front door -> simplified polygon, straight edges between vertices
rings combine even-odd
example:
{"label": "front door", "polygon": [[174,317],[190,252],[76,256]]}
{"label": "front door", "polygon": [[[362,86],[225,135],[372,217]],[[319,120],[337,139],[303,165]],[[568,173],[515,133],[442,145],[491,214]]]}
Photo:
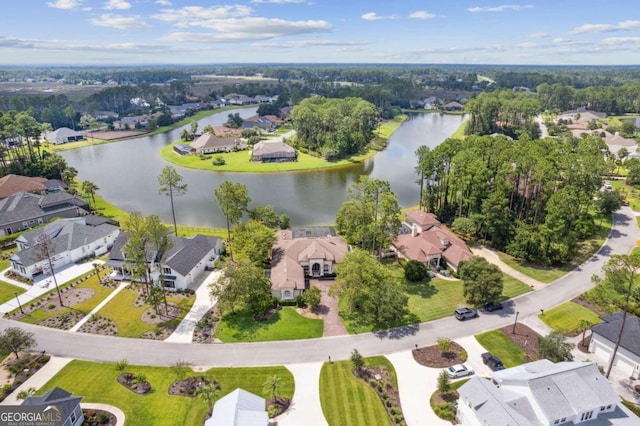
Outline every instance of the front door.
{"label": "front door", "polygon": [[312,266],[312,276],[320,276],[320,264],[318,263],[314,263]]}
{"label": "front door", "polygon": [[633,375],[631,376],[635,379],[640,379],[640,364],[636,364],[634,368]]}

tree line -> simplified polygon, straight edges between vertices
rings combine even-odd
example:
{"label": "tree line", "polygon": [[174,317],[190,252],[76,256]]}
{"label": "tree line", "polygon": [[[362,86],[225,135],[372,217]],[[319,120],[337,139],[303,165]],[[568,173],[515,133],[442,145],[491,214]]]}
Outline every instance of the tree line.
{"label": "tree line", "polygon": [[420,187],[420,206],[427,211],[435,213],[442,221],[452,223],[453,229],[468,237],[477,237],[488,241],[498,249],[533,262],[545,264],[557,264],[569,261],[574,255],[580,240],[592,235],[596,229],[595,221],[598,211],[599,189],[602,183],[601,176],[609,169],[602,152],[607,148],[600,138],[588,137],[581,140],[534,140],[524,137],[517,141],[509,140],[503,136],[472,136],[464,140],[448,139],[434,149],[423,146],[417,150],[418,163],[416,170]]}

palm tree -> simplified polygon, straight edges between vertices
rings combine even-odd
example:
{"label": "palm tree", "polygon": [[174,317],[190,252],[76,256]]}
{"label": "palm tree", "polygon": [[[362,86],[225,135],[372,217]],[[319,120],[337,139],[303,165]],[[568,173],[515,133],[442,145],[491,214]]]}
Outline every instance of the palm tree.
{"label": "palm tree", "polygon": [[267,378],[263,385],[263,391],[268,394],[270,394],[272,399],[278,396],[283,385],[283,381],[281,377],[276,375],[274,375]]}
{"label": "palm tree", "polygon": [[590,329],[590,328],[593,324],[592,322],[586,319],[581,319],[579,322],[578,328],[582,333],[582,343],[581,343],[584,348],[585,345],[585,337],[586,331]]}
{"label": "palm tree", "polygon": [[90,196],[93,203],[93,210],[97,210],[95,199],[95,195],[96,191],[100,189],[97,185],[90,181],[83,181],[82,184],[82,190],[85,194]]}
{"label": "palm tree", "polygon": [[217,398],[220,388],[220,387],[215,381],[212,383],[203,385],[197,388],[195,392],[195,396],[207,401],[209,408],[209,416],[211,416],[213,411],[213,400]]}

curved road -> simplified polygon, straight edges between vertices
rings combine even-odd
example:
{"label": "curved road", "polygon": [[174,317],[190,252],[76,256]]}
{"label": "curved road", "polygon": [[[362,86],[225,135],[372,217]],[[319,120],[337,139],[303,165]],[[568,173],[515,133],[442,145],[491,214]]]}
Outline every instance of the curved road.
{"label": "curved road", "polygon": [[[539,313],[541,309],[548,309],[573,298],[592,287],[591,278],[593,274],[601,274],[602,267],[612,254],[627,254],[635,247],[640,235],[634,214],[628,206],[614,214],[614,223],[608,239],[596,254],[575,270],[551,284],[541,289],[516,298],[499,313],[483,314],[478,318],[467,322],[459,322],[451,317],[427,323],[382,332],[304,340],[251,343],[232,343],[207,345],[121,338],[69,332],[21,323],[20,327],[34,333],[40,349],[58,356],[97,361],[114,361],[125,358],[132,364],[151,365],[170,365],[181,359],[197,366],[250,366],[277,365],[326,361],[330,355],[333,360],[348,359],[352,350],[356,348],[365,356],[393,353],[410,349],[416,346],[433,345],[440,335],[455,339],[514,323],[515,311],[519,311],[519,318]],[[0,319],[0,330],[17,324],[11,320]]]}

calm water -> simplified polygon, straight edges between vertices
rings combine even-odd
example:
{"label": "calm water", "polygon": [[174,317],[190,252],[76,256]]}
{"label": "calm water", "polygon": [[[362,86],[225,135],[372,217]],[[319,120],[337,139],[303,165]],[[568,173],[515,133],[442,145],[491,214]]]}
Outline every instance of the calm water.
{"label": "calm water", "polygon": [[[290,215],[293,225],[334,223],[336,212],[347,197],[347,188],[363,174],[389,181],[402,206],[417,204],[419,191],[414,170],[416,163],[414,152],[420,144],[435,147],[454,132],[465,118],[461,115],[414,114],[392,135],[386,149],[364,163],[346,168],[323,171],[263,174],[198,171],[175,166],[188,186],[188,193],[176,199],[176,215],[178,223],[198,227],[226,227],[226,222],[214,199],[213,190],[225,180],[242,183],[248,187],[252,202],[250,206],[271,204],[280,212]],[[168,163],[160,157],[159,152],[162,147],[179,139],[181,128],[164,134],[63,152],[60,154],[79,172],[78,179],[92,181],[101,189],[97,192],[110,202],[127,211],[139,211],[146,215],[157,214],[167,223],[171,222],[170,198],[158,195],[157,176]],[[228,111],[207,117],[198,123],[201,130],[206,124],[219,125],[227,121]],[[245,118],[255,114],[255,107],[235,111]]]}

